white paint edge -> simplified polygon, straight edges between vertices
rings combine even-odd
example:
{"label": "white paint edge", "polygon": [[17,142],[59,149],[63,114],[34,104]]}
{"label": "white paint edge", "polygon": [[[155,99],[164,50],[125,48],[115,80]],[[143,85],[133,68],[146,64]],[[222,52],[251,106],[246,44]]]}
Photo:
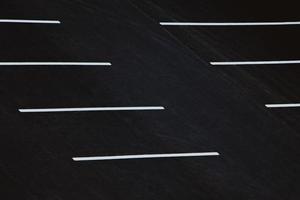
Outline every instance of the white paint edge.
{"label": "white paint edge", "polygon": [[202,153],[183,153],[163,154],[149,154],[135,155],[131,155],[111,156],[105,156],[85,157],[72,157],[73,161],[81,162],[84,161],[96,161],[115,160],[121,160],[140,159],[146,159],[165,158],[173,158],[192,157],[202,157],[213,156],[217,156],[221,155],[217,152],[206,152]]}
{"label": "white paint edge", "polygon": [[211,65],[216,66],[228,66],[232,65],[234,66],[243,65],[274,65],[291,64],[300,64],[300,60],[283,60],[279,61],[246,61],[228,62],[210,62]]}
{"label": "white paint edge", "polygon": [[82,112],[109,111],[138,111],[157,110],[165,110],[165,108],[161,106],[140,106],[138,107],[95,107],[77,108],[50,108],[32,109],[19,109],[19,112],[24,113],[41,113],[60,112]]}
{"label": "white paint edge", "polygon": [[296,25],[300,25],[300,21],[290,21],[288,22],[227,22],[221,23],[197,22],[160,22],[160,25],[165,26],[281,26]]}
{"label": "white paint edge", "polygon": [[0,23],[18,23],[33,24],[61,24],[61,22],[57,20],[30,20],[14,19],[0,19]]}
{"label": "white paint edge", "polygon": [[266,104],[265,106],[268,108],[287,108],[300,107],[300,103],[291,103],[289,104]]}
{"label": "white paint edge", "polygon": [[108,62],[0,62],[0,66],[111,66],[112,64]]}

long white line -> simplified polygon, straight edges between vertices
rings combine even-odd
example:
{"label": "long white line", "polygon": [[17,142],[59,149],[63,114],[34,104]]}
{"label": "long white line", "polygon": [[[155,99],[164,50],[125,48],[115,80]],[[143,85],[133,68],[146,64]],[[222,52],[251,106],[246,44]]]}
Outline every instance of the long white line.
{"label": "long white line", "polygon": [[61,24],[61,22],[57,20],[30,20],[14,19],[0,19],[0,23],[19,23],[34,24]]}
{"label": "long white line", "polygon": [[283,60],[279,61],[245,61],[229,62],[210,62],[210,64],[216,66],[220,66],[239,65],[274,65],[291,64],[300,64],[300,60]]}
{"label": "long white line", "polygon": [[150,154],[134,155],[130,155],[112,156],[104,156],[86,157],[72,157],[73,161],[95,161],[114,160],[119,160],[138,159],[146,159],[165,158],[172,158],[191,157],[198,157],[213,156],[217,156],[221,155],[217,152],[207,152],[203,153],[182,153],[164,154]]}
{"label": "long white line", "polygon": [[136,111],[159,110],[165,110],[165,108],[161,106],[139,106],[137,107],[95,107],[77,108],[55,108],[29,109],[19,109],[19,112],[24,113],[39,113],[46,112],[44,113],[55,112],[83,112],[102,111]]}
{"label": "long white line", "polygon": [[111,66],[112,64],[108,62],[0,62],[0,66]]}
{"label": "long white line", "polygon": [[202,23],[194,22],[160,22],[160,25],[167,26],[279,26],[296,25],[300,25],[300,21],[293,21],[289,22],[233,22],[215,23],[210,23],[200,22]]}
{"label": "long white line", "polygon": [[289,104],[266,104],[265,106],[268,108],[289,108],[296,107],[300,107],[300,103],[293,103]]}

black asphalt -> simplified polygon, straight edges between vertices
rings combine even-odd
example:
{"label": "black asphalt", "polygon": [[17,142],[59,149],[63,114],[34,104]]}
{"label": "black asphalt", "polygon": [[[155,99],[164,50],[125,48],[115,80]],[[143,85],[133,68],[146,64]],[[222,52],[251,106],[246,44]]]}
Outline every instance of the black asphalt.
{"label": "black asphalt", "polygon": [[[69,0],[34,1],[7,0],[0,5],[0,18],[19,19],[46,19],[61,20],[61,25],[37,24],[0,24],[0,61],[12,62],[25,61],[41,62],[70,61],[112,62],[112,67],[50,66],[0,67],[0,189],[1,199],[18,200],[158,200],[228,200],[299,200],[300,168],[299,130],[300,109],[266,109],[264,103],[291,103],[300,102],[300,65],[234,67],[211,67],[209,61],[275,60],[299,59],[300,26],[274,27],[168,27],[159,25],[160,21],[220,22],[237,21],[300,21],[298,5],[290,0],[278,3],[273,1],[229,1],[205,0],[201,1],[167,0]],[[125,155],[130,154],[204,152],[218,151],[222,156],[214,157],[85,162],[81,163],[71,161],[73,156]],[[18,108],[91,107],[99,106],[165,106],[166,110],[160,111],[56,113],[18,113]]]}

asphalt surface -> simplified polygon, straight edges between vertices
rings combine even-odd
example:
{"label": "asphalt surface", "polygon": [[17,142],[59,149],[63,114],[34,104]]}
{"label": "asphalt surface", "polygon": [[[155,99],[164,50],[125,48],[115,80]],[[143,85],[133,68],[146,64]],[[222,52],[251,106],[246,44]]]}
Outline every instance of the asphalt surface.
{"label": "asphalt surface", "polygon": [[[0,72],[0,186],[0,194],[3,199],[44,200],[84,200],[149,199],[173,200],[177,199],[200,200],[240,199],[267,200],[299,200],[300,171],[299,108],[279,109],[267,109],[264,105],[268,103],[291,103],[300,102],[300,65],[233,67],[211,67],[209,61],[269,60],[299,59],[300,26],[274,27],[164,27],[159,25],[160,21],[226,22],[231,21],[295,21],[300,20],[296,2],[223,1],[143,0],[70,0],[32,1],[8,0],[0,3],[0,19],[45,19],[61,20],[61,25],[37,24],[0,24],[0,62],[32,61],[37,62],[65,61],[84,62],[112,62],[112,67],[92,66],[47,66],[1,67]],[[180,152],[207,152],[218,151],[222,156],[213,157],[85,162],[81,163],[72,161],[73,156],[84,156],[175,153]],[[18,108],[95,107],[100,106],[164,106],[167,110],[159,111],[55,113],[19,113]]]}

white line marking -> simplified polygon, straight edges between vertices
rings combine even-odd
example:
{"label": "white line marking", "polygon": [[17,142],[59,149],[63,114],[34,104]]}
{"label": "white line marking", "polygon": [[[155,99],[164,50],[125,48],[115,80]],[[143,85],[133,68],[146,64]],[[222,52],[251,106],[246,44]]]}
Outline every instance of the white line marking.
{"label": "white line marking", "polygon": [[165,108],[161,106],[141,106],[139,107],[97,107],[79,108],[59,108],[41,109],[19,109],[19,112],[26,113],[32,113],[51,112],[78,112],[97,111],[133,111],[152,110],[165,110]]}
{"label": "white line marking", "polygon": [[149,154],[135,155],[131,155],[113,156],[105,156],[87,157],[76,157],[72,158],[74,162],[75,161],[95,161],[114,160],[119,160],[138,159],[146,159],[165,158],[171,158],[190,157],[196,157],[213,156],[217,156],[221,155],[217,152],[207,152],[203,153],[183,153],[165,154]]}
{"label": "white line marking", "polygon": [[300,103],[293,103],[289,104],[266,104],[265,106],[268,108],[289,108],[296,107],[300,107]]}
{"label": "white line marking", "polygon": [[230,62],[210,62],[211,65],[217,66],[221,66],[236,65],[274,65],[291,64],[300,64],[300,60],[284,60],[280,61],[246,61]]}
{"label": "white line marking", "polygon": [[0,62],[0,66],[111,66],[112,64],[108,62]]}
{"label": "white line marking", "polygon": [[292,22],[233,22],[225,23],[227,22],[221,23],[211,23],[207,22],[207,23],[187,22],[160,22],[160,25],[167,26],[279,26],[296,25],[300,25],[300,21],[296,21]]}
{"label": "white line marking", "polygon": [[61,22],[57,20],[29,20],[13,19],[0,19],[0,23],[20,23],[35,24],[61,24]]}

